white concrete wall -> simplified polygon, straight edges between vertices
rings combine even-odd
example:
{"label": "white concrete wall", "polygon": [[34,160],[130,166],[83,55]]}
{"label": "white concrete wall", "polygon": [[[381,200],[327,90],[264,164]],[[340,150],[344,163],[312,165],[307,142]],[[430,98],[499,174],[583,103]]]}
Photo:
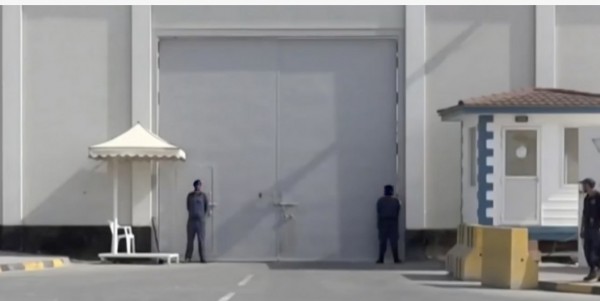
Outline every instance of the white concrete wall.
{"label": "white concrete wall", "polygon": [[154,28],[169,29],[307,29],[329,30],[336,29],[396,29],[404,27],[404,6],[398,6],[191,6],[152,6]]}
{"label": "white concrete wall", "polygon": [[[2,156],[0,156],[0,191],[0,196],[4,196],[3,191],[3,182],[1,179],[3,176],[3,163]],[[3,17],[2,13],[4,8],[0,7],[0,43],[3,41],[2,33],[3,31]],[[3,223],[3,203],[4,202],[0,201],[0,225],[4,224]],[[1,136],[3,131],[3,124],[4,123],[0,122],[0,150],[3,150],[2,144],[3,140]],[[2,101],[0,101],[0,118],[4,117],[3,116],[2,106]],[[2,58],[3,54],[2,52],[3,48],[1,44],[0,45],[0,58]],[[4,82],[3,81],[2,76],[4,75],[0,72],[0,83]],[[0,85],[0,95],[3,95],[2,85]],[[2,71],[2,63],[0,59],[0,69]]]}
{"label": "white concrete wall", "polygon": [[550,5],[537,5],[535,9],[536,16],[535,17],[536,44],[535,51],[535,83],[537,87],[541,87],[552,88],[556,87],[556,16],[556,6]]}
{"label": "white concrete wall", "polygon": [[[154,119],[156,112],[154,105],[156,92],[153,88],[156,67],[154,63],[156,59],[154,45],[154,39],[152,27],[152,17],[151,6],[138,6],[131,6],[131,121],[132,125],[139,123],[146,128],[156,132]],[[151,219],[154,213],[153,204],[157,205],[156,190],[156,182],[152,181],[155,163],[139,161],[131,163],[131,223],[135,226],[146,226],[151,225]]]}
{"label": "white concrete wall", "polygon": [[477,165],[475,169],[475,182],[472,187],[470,180],[471,176],[470,171],[471,166],[470,157],[471,148],[470,143],[469,132],[470,128],[475,128],[475,166],[477,163],[477,117],[473,116],[468,116],[463,119],[462,133],[463,137],[463,143],[462,150],[463,154],[462,159],[462,204],[461,208],[462,214],[460,221],[465,223],[476,224],[478,223],[478,217],[477,213],[478,207],[477,191],[478,187],[477,180]]}
{"label": "white concrete wall", "polygon": [[426,59],[426,6],[407,6],[406,11],[405,45],[404,92],[404,112],[411,112],[404,114],[404,145],[411,145],[406,147],[404,159],[406,171],[405,175],[406,223],[408,229],[421,229],[425,227],[427,206],[426,199],[426,169],[427,163],[425,159],[426,140],[425,129],[427,112],[425,71]]}
{"label": "white concrete wall", "polygon": [[592,92],[600,93],[600,76],[598,76],[598,70],[600,70],[600,56],[598,50],[600,47],[600,20],[598,17],[600,14],[600,6],[558,6],[556,11],[557,33],[557,86],[561,88],[574,89]]}
{"label": "white concrete wall", "polygon": [[[129,128],[131,121],[131,63],[130,8],[126,6],[111,7],[105,6],[92,7],[86,6],[25,6],[23,10],[23,41],[24,161],[23,165],[24,181],[23,223],[31,225],[104,225],[112,216],[112,184],[106,172],[106,164],[87,159],[87,147],[111,138]],[[130,167],[124,164],[121,169],[120,219],[127,224],[131,221]]]}
{"label": "white concrete wall", "polygon": [[2,225],[17,225],[21,223],[22,215],[22,84],[22,21],[22,12],[20,6],[2,6],[2,13],[2,139]]}
{"label": "white concrete wall", "polygon": [[534,6],[427,6],[427,62],[425,67],[427,88],[426,157],[427,166],[426,173],[427,188],[426,201],[427,207],[426,228],[452,228],[458,225],[460,208],[460,177],[455,176],[460,172],[459,152],[460,130],[457,124],[442,122],[435,110],[457,104],[460,99],[521,88],[534,85],[535,21]]}

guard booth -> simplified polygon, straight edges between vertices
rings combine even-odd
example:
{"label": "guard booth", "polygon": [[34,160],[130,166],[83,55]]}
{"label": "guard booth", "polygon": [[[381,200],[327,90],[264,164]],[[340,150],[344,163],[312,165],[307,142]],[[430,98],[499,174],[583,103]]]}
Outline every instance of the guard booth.
{"label": "guard booth", "polygon": [[[559,241],[574,241],[578,240],[579,204],[578,182],[584,175],[600,179],[600,157],[589,137],[596,135],[600,138],[600,131],[595,130],[600,124],[600,95],[578,91],[535,88],[489,95],[459,101],[457,105],[437,111],[444,121],[461,122],[462,197],[462,222],[489,225],[528,227],[530,240]],[[587,157],[596,156],[597,165],[591,165]]]}

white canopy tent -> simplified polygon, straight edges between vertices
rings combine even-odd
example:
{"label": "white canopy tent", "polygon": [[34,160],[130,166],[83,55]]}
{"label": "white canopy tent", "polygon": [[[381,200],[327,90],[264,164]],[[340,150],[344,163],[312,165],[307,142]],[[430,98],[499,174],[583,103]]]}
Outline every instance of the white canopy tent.
{"label": "white canopy tent", "polygon": [[94,159],[111,161],[112,165],[113,187],[113,213],[111,254],[117,254],[118,250],[118,235],[117,231],[118,221],[118,164],[120,160],[145,160],[149,161],[156,160],[185,160],[186,156],[183,150],[167,142],[158,136],[147,130],[138,123],[130,129],[122,134],[106,142],[95,145],[89,147],[89,157]]}

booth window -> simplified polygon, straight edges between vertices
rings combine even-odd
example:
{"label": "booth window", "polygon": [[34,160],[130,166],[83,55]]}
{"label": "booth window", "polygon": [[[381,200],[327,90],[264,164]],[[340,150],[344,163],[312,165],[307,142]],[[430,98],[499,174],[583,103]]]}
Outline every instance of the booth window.
{"label": "booth window", "polygon": [[510,177],[538,177],[538,145],[538,133],[536,130],[518,129],[512,129],[505,132],[505,176]]}
{"label": "booth window", "polygon": [[579,179],[579,149],[578,128],[564,128],[564,161],[563,176],[565,184],[577,184]]}
{"label": "booth window", "polygon": [[474,127],[470,127],[469,130],[469,164],[470,186],[474,187],[476,184],[476,149],[476,128]]}

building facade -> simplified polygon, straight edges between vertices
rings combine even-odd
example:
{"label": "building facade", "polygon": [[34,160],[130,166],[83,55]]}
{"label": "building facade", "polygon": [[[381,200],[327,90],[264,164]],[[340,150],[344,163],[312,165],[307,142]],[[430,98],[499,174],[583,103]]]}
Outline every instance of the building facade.
{"label": "building facade", "polygon": [[[568,6],[306,6],[302,7],[282,6],[2,6],[2,200],[0,208],[1,248],[53,252],[92,253],[109,248],[107,220],[111,217],[110,182],[105,165],[87,158],[87,147],[115,136],[138,122],[186,150],[190,160],[179,165],[159,166],[135,162],[120,169],[120,221],[135,226],[140,251],[158,241],[162,251],[183,249],[179,229],[184,213],[183,196],[196,176],[203,179],[215,202],[211,238],[215,256],[225,259],[336,259],[363,260],[372,252],[373,218],[369,210],[384,184],[394,183],[406,205],[406,224],[409,231],[453,229],[462,221],[461,205],[460,125],[442,123],[435,111],[464,98],[534,86],[563,88],[599,92],[600,57],[596,51],[600,45],[600,7]],[[280,212],[295,222],[281,222]]]}

